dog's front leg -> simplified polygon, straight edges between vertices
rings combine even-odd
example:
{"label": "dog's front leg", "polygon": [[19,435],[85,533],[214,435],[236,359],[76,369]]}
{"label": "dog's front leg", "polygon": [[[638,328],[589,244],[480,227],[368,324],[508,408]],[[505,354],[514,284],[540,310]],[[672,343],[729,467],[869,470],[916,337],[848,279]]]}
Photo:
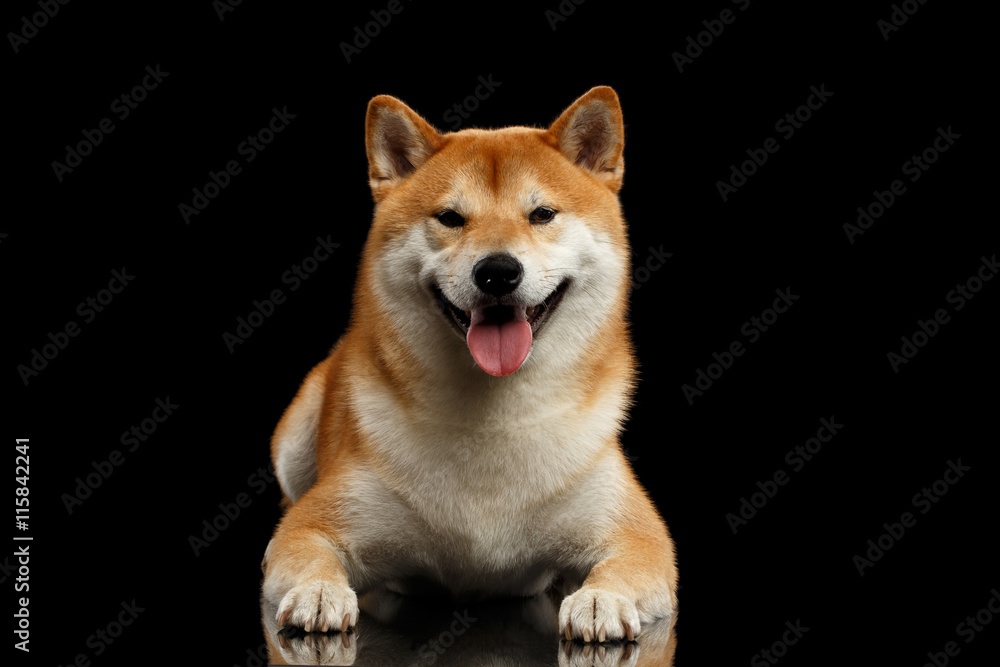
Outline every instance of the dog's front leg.
{"label": "dog's front leg", "polygon": [[567,639],[579,638],[586,642],[596,641],[600,642],[623,639],[632,640],[639,634],[643,626],[671,615],[676,611],[677,572],[673,544],[665,526],[648,499],[640,492],[626,514],[626,520],[616,526],[598,551],[604,558],[595,564],[579,590],[562,600],[559,616],[559,626]]}
{"label": "dog's front leg", "polygon": [[277,606],[276,620],[279,627],[290,625],[303,628],[306,632],[346,631],[357,624],[359,611],[356,593],[350,586],[348,573],[345,568],[346,558],[333,526],[326,520],[316,518],[330,515],[329,508],[322,506],[321,494],[308,492],[285,514],[265,552],[263,593],[267,601]]}

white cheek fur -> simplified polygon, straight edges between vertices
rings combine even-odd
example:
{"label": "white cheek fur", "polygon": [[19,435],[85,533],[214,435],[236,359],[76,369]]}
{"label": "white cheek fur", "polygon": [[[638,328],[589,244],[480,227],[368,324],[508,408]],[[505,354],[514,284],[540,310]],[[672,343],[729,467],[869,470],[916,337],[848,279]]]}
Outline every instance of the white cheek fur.
{"label": "white cheek fur", "polygon": [[[512,297],[529,305],[541,303],[567,277],[573,283],[531,353],[535,358],[549,348],[559,351],[552,362],[565,369],[577,361],[576,352],[584,349],[602,327],[620,292],[622,282],[626,279],[626,261],[620,248],[605,235],[595,231],[582,220],[564,215],[557,224],[564,226],[556,241],[540,249],[508,249],[524,266],[524,279]],[[472,278],[473,266],[487,252],[472,248],[454,254],[440,247],[423,225],[418,224],[392,242],[377,260],[377,271],[380,278],[376,291],[379,303],[389,315],[396,329],[419,358],[439,364],[443,344],[452,353],[457,338],[427,289],[430,284],[436,284],[451,302],[462,308],[470,308],[481,300],[481,295]]]}

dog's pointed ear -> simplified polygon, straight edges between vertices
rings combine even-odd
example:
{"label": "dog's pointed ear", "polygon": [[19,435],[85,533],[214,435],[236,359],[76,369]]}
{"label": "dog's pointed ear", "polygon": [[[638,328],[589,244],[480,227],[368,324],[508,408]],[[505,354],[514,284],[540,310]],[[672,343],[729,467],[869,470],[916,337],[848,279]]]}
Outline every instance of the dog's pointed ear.
{"label": "dog's pointed ear", "polygon": [[619,99],[614,90],[607,86],[599,86],[591,89],[568,107],[550,127],[547,133],[551,142],[571,161],[592,174],[615,193],[621,188],[624,168],[623,153],[624,139],[624,127]]}
{"label": "dog's pointed ear", "polygon": [[380,95],[373,98],[368,105],[366,120],[366,148],[369,165],[369,179],[374,198],[378,202],[396,185],[412,173],[443,145],[443,138],[430,124],[397,98],[386,95]]}

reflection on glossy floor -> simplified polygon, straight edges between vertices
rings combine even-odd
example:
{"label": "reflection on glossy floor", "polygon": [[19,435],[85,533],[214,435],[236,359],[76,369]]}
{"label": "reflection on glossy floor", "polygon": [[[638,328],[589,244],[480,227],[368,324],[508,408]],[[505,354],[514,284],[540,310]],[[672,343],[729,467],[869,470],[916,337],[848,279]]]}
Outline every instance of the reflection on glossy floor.
{"label": "reflection on glossy floor", "polygon": [[371,593],[360,600],[362,611],[356,633],[307,634],[289,627],[278,633],[273,605],[262,604],[262,617],[271,664],[421,666],[425,665],[474,667],[479,664],[497,667],[558,666],[562,667],[605,666],[609,667],[672,666],[676,643],[673,627],[676,617],[662,620],[642,630],[636,641],[597,645],[561,640],[557,625],[558,602],[547,597],[502,601],[460,603],[447,600],[403,597],[392,593]]}

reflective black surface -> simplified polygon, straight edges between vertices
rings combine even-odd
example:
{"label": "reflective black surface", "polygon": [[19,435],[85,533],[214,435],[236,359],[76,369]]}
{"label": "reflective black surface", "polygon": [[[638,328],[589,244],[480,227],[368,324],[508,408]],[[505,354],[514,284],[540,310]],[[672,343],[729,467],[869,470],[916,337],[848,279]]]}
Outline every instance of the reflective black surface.
{"label": "reflective black surface", "polygon": [[560,666],[672,666],[676,642],[674,624],[676,617],[661,620],[643,629],[636,641],[595,644],[568,642],[560,636],[557,625],[558,600],[545,596],[512,600],[461,602],[448,599],[406,597],[387,592],[375,592],[361,598],[362,613],[355,632],[307,633],[294,628],[277,629],[274,605],[262,603],[262,619],[271,664],[421,666],[426,665],[474,667],[480,665],[495,667]]}

